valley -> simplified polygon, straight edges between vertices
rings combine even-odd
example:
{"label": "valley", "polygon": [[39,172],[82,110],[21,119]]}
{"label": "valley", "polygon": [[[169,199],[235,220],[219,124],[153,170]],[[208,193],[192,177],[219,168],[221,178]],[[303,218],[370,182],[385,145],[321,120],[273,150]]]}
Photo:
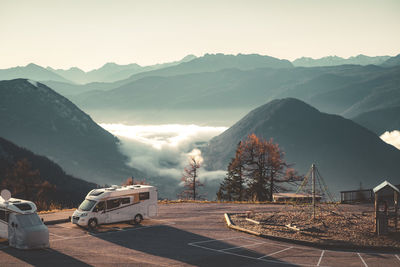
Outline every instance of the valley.
{"label": "valley", "polygon": [[[220,183],[225,176],[229,160],[233,157],[236,144],[252,132],[266,139],[272,138],[284,151],[286,160],[302,175],[306,172],[312,163],[316,163],[324,172],[330,189],[337,195],[340,190],[355,189],[361,184],[366,187],[371,187],[383,177],[396,177],[399,150],[383,142],[379,137],[387,131],[399,130],[397,110],[400,105],[400,92],[399,85],[400,70],[399,66],[367,65],[363,63],[379,59],[361,57],[359,65],[345,65],[329,64],[316,67],[293,66],[290,62],[259,55],[238,55],[208,54],[202,57],[186,57],[181,61],[140,70],[134,65],[107,64],[98,70],[85,74],[92,79],[91,83],[81,84],[66,82],[76,70],[63,71],[50,68],[43,69],[50,80],[39,83],[22,80],[2,81],[2,128],[0,135],[41,155],[45,155],[59,164],[70,174],[98,184],[120,184],[129,177],[153,183],[160,187],[160,198],[175,199],[181,190],[180,179],[191,152],[201,153],[202,163],[198,178],[205,184],[204,190],[208,199],[213,200]],[[117,72],[130,70],[132,76],[115,81],[100,78]],[[396,144],[396,135],[386,135],[384,140]],[[65,80],[51,78],[49,71],[57,75],[64,75]],[[21,96],[11,94],[10,88],[14,93],[20,90]],[[26,105],[29,93],[30,104]]]}

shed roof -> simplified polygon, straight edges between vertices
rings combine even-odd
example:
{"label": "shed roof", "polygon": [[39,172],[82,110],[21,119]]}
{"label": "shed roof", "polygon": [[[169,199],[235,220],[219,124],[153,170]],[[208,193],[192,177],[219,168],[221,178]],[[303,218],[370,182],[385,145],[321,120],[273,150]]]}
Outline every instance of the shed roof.
{"label": "shed roof", "polygon": [[373,188],[373,192],[375,193],[379,191],[385,187],[388,186],[392,188],[394,190],[400,193],[400,190],[398,188],[387,181],[386,180],[377,186]]}

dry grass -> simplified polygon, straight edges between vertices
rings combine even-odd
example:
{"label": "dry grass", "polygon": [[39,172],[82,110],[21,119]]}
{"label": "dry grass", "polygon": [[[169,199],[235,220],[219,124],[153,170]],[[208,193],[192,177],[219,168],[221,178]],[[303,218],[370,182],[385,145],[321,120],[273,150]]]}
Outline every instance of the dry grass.
{"label": "dry grass", "polygon": [[52,209],[43,211],[43,210],[36,213],[41,214],[46,214],[58,212],[69,211],[75,211],[75,208],[67,209],[63,209],[59,208],[61,209]]}
{"label": "dry grass", "polygon": [[159,199],[158,204],[167,204],[186,203],[217,203],[224,204],[222,203],[233,204],[274,204],[281,205],[281,203],[266,201],[220,201],[200,200],[189,200],[181,199],[173,200],[163,199],[165,200],[160,200]]}
{"label": "dry grass", "polygon": [[[323,207],[318,212],[315,220],[313,220],[311,210],[309,206],[285,206],[280,211],[265,213],[254,213],[249,216],[253,219],[262,223],[258,225],[246,220],[246,218],[249,214],[238,214],[231,216],[234,223],[241,227],[267,235],[276,236],[311,242],[319,244],[340,245],[368,246],[379,247],[400,248],[400,232],[394,232],[384,236],[375,236],[375,222],[373,213],[364,211],[345,208],[335,208],[331,205]],[[301,230],[299,231],[294,230],[287,227],[288,223],[295,226]]]}

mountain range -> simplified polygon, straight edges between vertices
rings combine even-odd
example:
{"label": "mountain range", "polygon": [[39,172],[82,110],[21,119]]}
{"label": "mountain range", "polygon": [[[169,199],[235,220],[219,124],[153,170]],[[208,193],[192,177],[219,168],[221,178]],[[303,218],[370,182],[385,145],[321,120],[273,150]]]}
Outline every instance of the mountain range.
{"label": "mountain range", "polygon": [[20,66],[7,69],[0,69],[0,80],[9,80],[19,78],[23,78],[30,79],[38,81],[50,81],[65,82],[69,82],[68,80],[61,76],[55,73],[35,64],[31,63],[25,66]]}
{"label": "mountain range", "polygon": [[333,66],[349,64],[354,65],[380,65],[390,58],[390,56],[380,56],[370,57],[361,54],[353,57],[345,58],[334,56],[329,56],[317,59],[315,59],[308,57],[302,57],[297,59],[292,62],[294,66],[299,67],[308,67],[329,66]]}
{"label": "mountain range", "polygon": [[400,106],[396,106],[394,107],[384,108],[371,111],[363,113],[357,116],[352,118],[352,120],[365,127],[372,131],[378,135],[380,135],[386,131],[400,130]]}
{"label": "mountain range", "polygon": [[111,117],[120,116],[121,120],[132,121],[136,123],[138,118],[155,123],[166,121],[171,123],[174,118],[190,123],[208,123],[211,117],[214,124],[225,125],[235,122],[249,110],[273,99],[285,97],[294,97],[307,102],[324,112],[337,114],[350,118],[378,109],[400,106],[400,66],[388,68],[371,65],[366,66],[352,65],[341,66],[305,68],[301,67],[276,69],[270,68],[259,68],[250,70],[228,69],[212,72],[204,72],[167,76],[151,76],[142,78],[121,86],[115,89],[104,91],[91,91],[69,97],[73,102],[96,118],[107,120]]}
{"label": "mountain range", "polygon": [[[132,124],[158,124],[173,123],[218,126],[235,124],[229,130],[211,141],[204,154],[209,169],[225,169],[237,142],[253,131],[266,138],[273,137],[286,152],[288,161],[295,163],[300,172],[305,172],[312,162],[316,162],[322,173],[330,182],[330,186],[335,190],[357,188],[360,181],[366,186],[375,185],[382,175],[392,177],[395,170],[392,163],[398,160],[398,150],[380,140],[377,136],[388,130],[400,130],[400,67],[397,56],[386,59],[357,56],[358,63],[333,66],[300,67],[287,61],[261,55],[240,55],[207,54],[198,58],[191,56],[179,61],[146,68],[135,64],[119,65],[111,63],[91,72],[84,72],[77,68],[66,70],[45,69],[34,64],[0,71],[0,79],[22,76],[31,78],[0,81],[0,136],[37,154],[43,155],[61,166],[67,173],[99,184],[120,183],[128,177],[144,178],[145,174],[125,164],[128,159],[119,151],[119,140],[95,123],[86,113],[90,114],[96,121]],[[176,185],[176,181],[160,180],[156,177],[146,177],[148,181],[162,188],[165,184]],[[98,80],[87,84],[73,84],[86,80]],[[373,65],[364,62],[376,60]]]}
{"label": "mountain range", "polygon": [[210,170],[226,169],[230,160],[235,154],[236,144],[253,133],[268,140],[272,138],[284,151],[287,162],[296,164],[293,167],[303,174],[307,172],[312,163],[316,164],[331,191],[336,193],[340,190],[345,190],[351,188],[358,189],[360,181],[366,187],[372,187],[386,179],[394,183],[400,183],[399,170],[400,150],[384,142],[374,133],[348,119],[335,115],[323,113],[311,106],[299,100],[291,98],[286,98],[272,101],[253,110],[227,130],[218,136],[213,138],[203,150],[203,156],[205,160],[205,166]]}
{"label": "mountain range", "polygon": [[119,65],[115,63],[107,63],[100,68],[96,69],[86,72],[76,67],[71,68],[66,70],[62,69],[54,69],[48,66],[47,69],[65,78],[66,79],[75,83],[82,84],[97,82],[113,82],[129,78],[131,76],[138,73],[143,72],[159,69],[176,65],[180,64],[180,63],[189,61],[197,57],[193,55],[189,55],[178,61],[175,61],[161,64],[157,64],[148,66],[141,66],[135,63],[124,65]]}
{"label": "mountain range", "polygon": [[0,136],[7,139],[40,155],[44,155],[61,166],[68,173],[86,180],[102,184],[114,181],[118,183],[131,176],[141,177],[141,173],[125,165],[127,159],[119,150],[119,140],[94,122],[89,116],[80,110],[68,100],[43,84],[23,79],[18,79],[7,81],[0,81]]}
{"label": "mountain range", "polygon": [[118,88],[129,84],[140,79],[147,77],[167,77],[186,74],[220,71],[226,69],[234,69],[247,70],[264,67],[273,68],[293,68],[292,64],[286,60],[282,60],[267,56],[261,56],[256,54],[248,55],[238,54],[240,55],[207,54],[202,57],[196,58],[193,56],[187,56],[180,62],[175,62],[179,64],[163,64],[152,70],[144,71],[132,75],[128,78],[113,82],[95,82],[82,85],[75,85],[70,83],[54,81],[49,81],[45,83],[58,92],[66,96],[70,96],[93,91],[106,91]]}
{"label": "mountain range", "polygon": [[382,66],[389,67],[400,66],[400,53],[399,55],[392,57],[388,59],[384,62],[383,61]]}

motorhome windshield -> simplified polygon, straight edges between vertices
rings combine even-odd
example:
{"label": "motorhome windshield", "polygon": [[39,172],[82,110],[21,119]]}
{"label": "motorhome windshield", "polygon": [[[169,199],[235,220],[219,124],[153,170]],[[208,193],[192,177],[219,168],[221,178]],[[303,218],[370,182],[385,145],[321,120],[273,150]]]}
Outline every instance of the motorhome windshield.
{"label": "motorhome windshield", "polygon": [[23,227],[29,227],[43,224],[39,216],[35,213],[30,213],[32,214],[22,214],[16,215],[16,218],[19,224]]}
{"label": "motorhome windshield", "polygon": [[82,211],[90,211],[96,203],[96,201],[85,199],[81,204],[78,209]]}

